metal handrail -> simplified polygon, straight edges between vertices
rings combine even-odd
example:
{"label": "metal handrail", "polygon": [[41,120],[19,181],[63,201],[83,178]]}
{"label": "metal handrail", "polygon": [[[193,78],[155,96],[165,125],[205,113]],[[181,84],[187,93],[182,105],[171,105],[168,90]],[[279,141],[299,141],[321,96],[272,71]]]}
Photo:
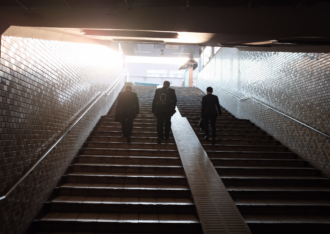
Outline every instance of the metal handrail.
{"label": "metal handrail", "polygon": [[[93,101],[90,105],[80,116],[68,129],[64,134],[62,134],[60,138],[46,151],[43,155],[21,178],[5,195],[0,197],[0,201],[1,201],[7,198],[18,186],[38,165],[58,144],[71,130],[85,115],[99,100],[103,95],[108,95],[108,94],[117,84],[121,79],[123,75],[121,75],[117,80],[108,90],[104,92],[99,94],[95,101]],[[81,110],[78,111],[78,112],[79,113]]]}
{"label": "metal handrail", "polygon": [[306,124],[278,110],[256,99],[257,98],[249,97],[239,98],[239,97],[233,94],[222,88],[218,87],[219,88],[230,95],[242,102],[246,100],[251,99],[260,104],[266,107],[267,108],[272,110],[278,113],[279,114],[283,115],[283,116],[288,118],[302,125],[311,129],[320,134],[321,134],[329,139],[330,139],[330,135],[328,135]]}

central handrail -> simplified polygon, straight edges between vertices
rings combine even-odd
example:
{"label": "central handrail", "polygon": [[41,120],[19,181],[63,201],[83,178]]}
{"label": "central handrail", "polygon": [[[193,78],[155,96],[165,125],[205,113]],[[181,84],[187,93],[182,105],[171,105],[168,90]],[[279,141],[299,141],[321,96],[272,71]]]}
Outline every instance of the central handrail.
{"label": "central handrail", "polygon": [[[123,75],[120,75],[120,76],[112,86],[108,88],[109,89],[104,92],[99,92],[99,93],[95,101],[92,102],[89,106],[79,117],[74,123],[70,125],[70,126],[61,136],[38,160],[21,178],[5,195],[0,197],[0,201],[1,201],[7,198],[18,186],[39,164],[58,144],[71,130],[85,115],[99,100],[103,95],[108,95],[109,92],[112,91],[117,84],[122,79]],[[80,110],[79,109],[78,113],[82,111]]]}
{"label": "central handrail", "polygon": [[327,135],[327,134],[320,131],[298,120],[276,109],[262,102],[257,99],[252,97],[248,97],[240,98],[237,96],[222,88],[218,86],[216,87],[222,90],[233,97],[242,102],[247,100],[250,99],[251,99],[256,102],[266,107],[267,108],[272,110],[278,113],[279,114],[283,115],[283,116],[292,120],[308,128],[309,128],[314,131],[330,139],[330,135]]}

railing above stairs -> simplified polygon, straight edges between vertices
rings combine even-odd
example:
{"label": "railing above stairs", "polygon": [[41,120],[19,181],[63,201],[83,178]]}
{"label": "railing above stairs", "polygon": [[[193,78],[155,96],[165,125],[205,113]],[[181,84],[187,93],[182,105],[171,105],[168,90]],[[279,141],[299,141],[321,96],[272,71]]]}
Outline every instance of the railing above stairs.
{"label": "railing above stairs", "polygon": [[326,139],[330,139],[330,135],[327,134],[312,127],[290,116],[268,105],[252,97],[248,97],[240,98],[239,97],[218,86],[216,87],[218,88],[225,92],[236,99],[242,102],[247,100],[250,99],[264,106],[269,109],[274,111],[279,114],[296,122],[318,133],[326,137],[328,138]]}
{"label": "railing above stairs", "polygon": [[[7,193],[0,197],[0,201],[4,200],[17,188],[19,184],[27,178],[27,177],[47,156],[59,143],[71,130],[88,112],[101,98],[101,97],[106,96],[112,91],[121,80],[122,79],[124,75],[121,75],[115,82],[115,83],[104,92],[99,92],[99,93],[91,102],[91,104],[89,104],[87,109],[81,114],[75,122],[68,127],[68,128],[59,138],[38,160],[21,178]],[[81,112],[83,110],[79,110],[77,113]],[[86,106],[82,108],[83,109],[87,108],[86,107]],[[36,150],[39,151],[40,149]]]}

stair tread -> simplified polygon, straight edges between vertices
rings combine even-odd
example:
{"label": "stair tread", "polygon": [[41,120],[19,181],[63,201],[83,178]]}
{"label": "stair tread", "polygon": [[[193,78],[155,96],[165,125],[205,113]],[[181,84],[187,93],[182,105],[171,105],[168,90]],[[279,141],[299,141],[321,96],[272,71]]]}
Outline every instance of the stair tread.
{"label": "stair tread", "polygon": [[247,223],[273,223],[271,224],[278,223],[325,223],[330,224],[330,215],[286,215],[282,214],[276,215],[267,215],[261,214],[263,215],[243,215],[243,217]]}
{"label": "stair tread", "polygon": [[86,183],[67,183],[63,185],[62,184],[61,188],[89,188],[94,189],[94,188],[115,189],[129,189],[148,190],[188,190],[190,189],[186,186],[182,185],[162,185],[156,184],[158,185],[142,184],[106,184]]}
{"label": "stair tread", "polygon": [[200,223],[195,215],[187,214],[149,214],[127,213],[88,213],[58,212],[50,212],[40,219],[40,221],[74,221],[97,222],[115,222],[138,223],[149,223],[147,222],[154,223]]}
{"label": "stair tread", "polygon": [[72,172],[67,175],[69,176],[99,176],[118,177],[127,177],[146,178],[185,178],[187,177],[183,174],[171,174],[167,175],[162,173],[149,173],[151,174],[145,173],[139,173],[127,172],[123,173],[111,172],[108,173],[104,172]]}
{"label": "stair tread", "polygon": [[251,161],[284,161],[293,162],[291,161],[298,162],[305,162],[304,160],[300,159],[279,159],[273,158],[275,159],[263,158],[219,158],[213,157],[212,156],[211,161],[213,160],[228,161],[248,161],[246,160]]}
{"label": "stair tread", "polygon": [[172,168],[184,168],[180,165],[168,165],[156,164],[152,164],[128,163],[126,164],[122,163],[118,164],[120,163],[88,163],[78,162],[80,163],[76,163],[72,166],[101,166],[124,167],[155,167]]}
{"label": "stair tread", "polygon": [[50,202],[55,203],[81,203],[108,204],[131,204],[152,205],[194,205],[194,204],[191,199],[187,198],[158,198],[136,197],[99,197],[79,196],[60,196],[55,198],[55,199]]}
{"label": "stair tread", "polygon": [[307,167],[283,167],[275,166],[277,167],[271,166],[251,166],[246,165],[242,166],[213,166],[216,168],[222,169],[220,168],[227,169],[233,168],[238,169],[236,168],[243,169],[264,169],[266,168],[267,170],[272,169],[279,169],[286,170],[290,169],[290,170],[294,169],[305,170],[316,170],[315,168]]}
{"label": "stair tread", "polygon": [[226,186],[227,190],[232,191],[240,191],[238,190],[245,191],[301,191],[299,192],[308,191],[330,191],[330,187],[303,187],[299,186],[295,187],[275,186],[271,187],[273,186]]}
{"label": "stair tread", "polygon": [[120,155],[89,155],[85,154],[83,155],[79,155],[78,158],[81,157],[88,157],[105,158],[123,158],[140,159],[170,159],[168,160],[180,159],[180,157],[172,157],[152,156],[134,156],[128,155],[130,156]]}
{"label": "stair tread", "polygon": [[290,176],[270,175],[264,176],[266,175],[252,175],[254,176],[246,175],[228,175],[230,176],[224,175],[220,175],[220,178],[223,179],[243,179],[241,180],[248,179],[279,179],[283,180],[290,179],[294,179],[313,180],[317,179],[318,180],[328,180],[330,179],[322,177],[314,176]]}
{"label": "stair tread", "polygon": [[308,199],[234,199],[235,204],[238,205],[286,205],[294,206],[295,205],[312,206],[317,205],[326,206],[330,206],[330,200],[324,200],[314,199],[316,200]]}

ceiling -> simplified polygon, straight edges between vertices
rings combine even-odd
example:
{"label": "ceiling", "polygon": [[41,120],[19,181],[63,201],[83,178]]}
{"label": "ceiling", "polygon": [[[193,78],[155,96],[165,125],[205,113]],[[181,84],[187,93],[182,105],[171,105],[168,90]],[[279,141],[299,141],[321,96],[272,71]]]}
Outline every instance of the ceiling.
{"label": "ceiling", "polygon": [[[330,32],[327,27],[330,20],[330,0],[319,1],[315,0],[0,0],[0,33],[11,25],[17,26],[51,28],[56,31],[61,30],[65,33],[85,38],[79,41],[91,41],[109,46],[120,43],[124,52],[130,55],[157,56],[174,54],[180,56],[187,55],[191,57],[198,52],[200,46],[224,46],[268,50],[276,50],[276,48],[307,48],[316,47],[320,50],[330,45]],[[160,45],[166,45],[163,53]]]}

